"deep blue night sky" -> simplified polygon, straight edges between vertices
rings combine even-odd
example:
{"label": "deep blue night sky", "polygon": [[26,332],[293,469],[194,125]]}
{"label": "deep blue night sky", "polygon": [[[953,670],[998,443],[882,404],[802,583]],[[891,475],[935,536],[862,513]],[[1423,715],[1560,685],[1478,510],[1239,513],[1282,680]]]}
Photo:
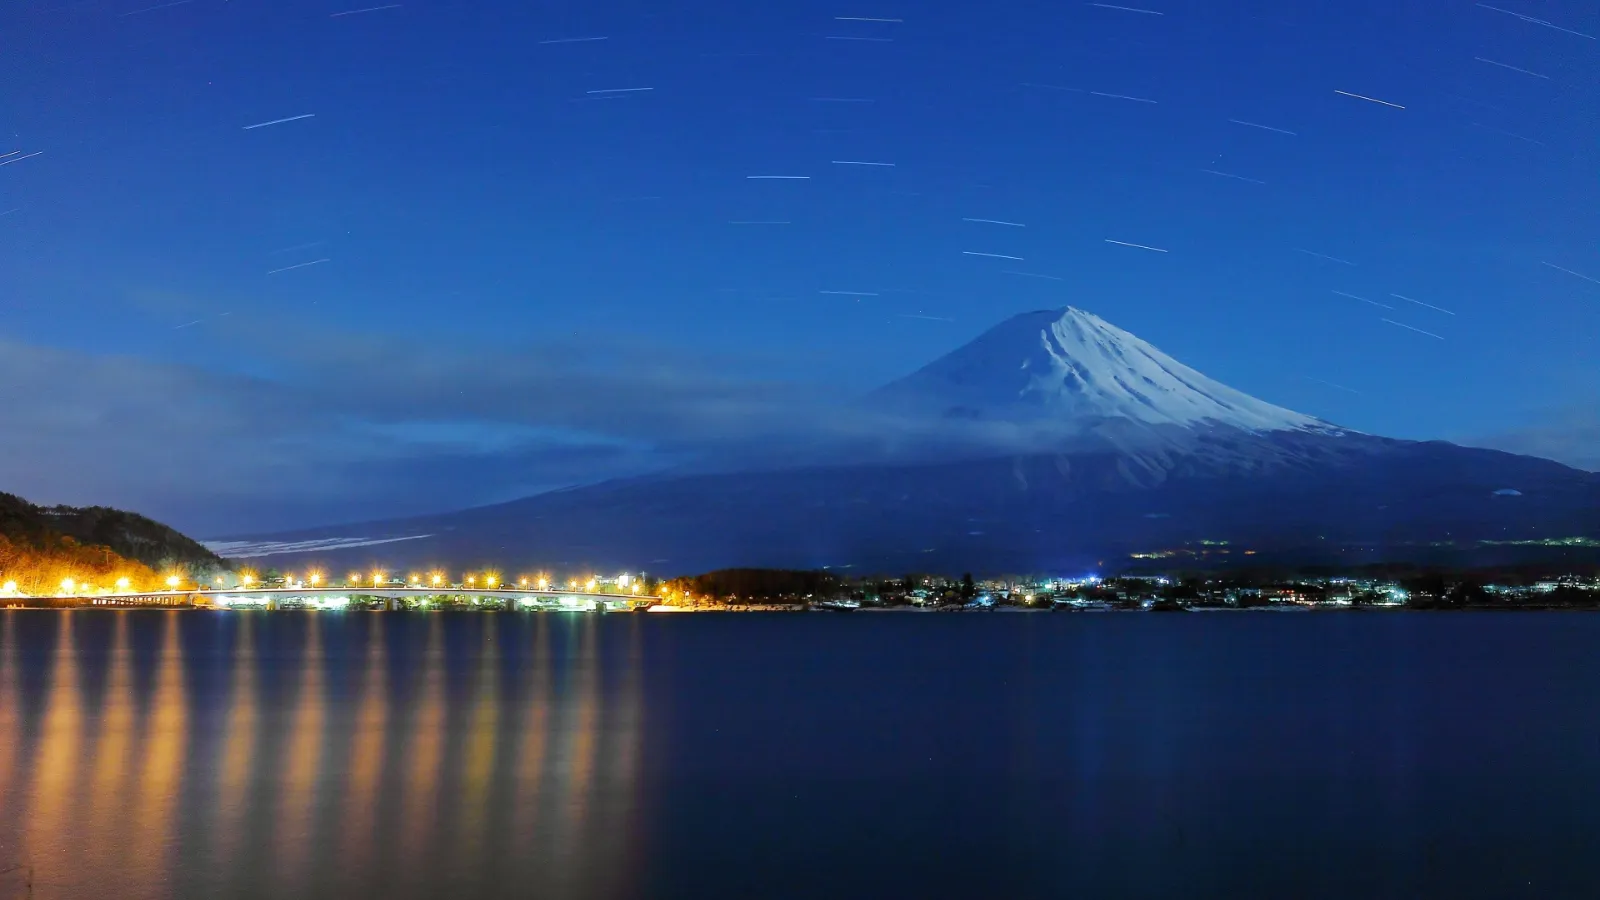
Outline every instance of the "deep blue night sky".
{"label": "deep blue night sky", "polygon": [[40,501],[126,504],[203,533],[310,524],[474,504],[671,463],[773,414],[818,415],[817,399],[865,390],[917,367],[1015,313],[1070,304],[1095,312],[1219,380],[1278,404],[1377,434],[1488,443],[1600,468],[1600,7],[1576,0],[1433,3],[1126,1],[1151,13],[1076,2],[596,3],[416,2],[339,16],[383,0],[23,1],[0,9],[1,129],[0,248],[0,488]]}

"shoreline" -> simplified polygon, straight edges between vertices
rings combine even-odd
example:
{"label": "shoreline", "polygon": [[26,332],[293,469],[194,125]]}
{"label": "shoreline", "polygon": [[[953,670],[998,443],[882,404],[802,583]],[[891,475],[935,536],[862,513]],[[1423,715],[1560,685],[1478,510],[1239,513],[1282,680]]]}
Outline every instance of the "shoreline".
{"label": "shoreline", "polygon": [[741,604],[725,606],[651,607],[626,610],[532,608],[512,609],[469,606],[389,609],[379,607],[325,608],[296,606],[272,609],[264,606],[232,607],[185,604],[33,604],[13,602],[0,606],[0,613],[15,611],[124,611],[133,610],[197,612],[350,613],[432,614],[436,613],[489,614],[516,613],[597,614],[610,616],[644,614],[737,614],[862,613],[878,615],[989,614],[1032,614],[1077,615],[1201,613],[1333,614],[1354,613],[1368,614],[1410,612],[1415,613],[1600,612],[1600,606],[1470,606],[1451,609],[1411,607],[1403,604],[1360,606],[1313,606],[1307,605],[1240,607],[1197,606],[1161,609],[1131,608],[1062,609],[1009,606],[981,608],[892,606],[866,606],[848,609],[834,609],[791,604]]}

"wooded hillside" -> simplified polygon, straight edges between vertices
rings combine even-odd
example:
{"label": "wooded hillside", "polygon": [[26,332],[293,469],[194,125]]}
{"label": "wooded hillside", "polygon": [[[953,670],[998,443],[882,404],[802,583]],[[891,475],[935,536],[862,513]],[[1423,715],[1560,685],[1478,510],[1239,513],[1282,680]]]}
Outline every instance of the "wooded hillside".
{"label": "wooded hillside", "polygon": [[87,586],[110,588],[125,576],[135,590],[164,588],[167,575],[180,572],[187,580],[207,580],[216,572],[227,570],[230,565],[195,541],[162,524],[137,514],[101,507],[40,507],[12,494],[0,493],[0,583],[16,581],[18,590],[32,594],[57,592],[65,579],[72,579],[81,591]]}

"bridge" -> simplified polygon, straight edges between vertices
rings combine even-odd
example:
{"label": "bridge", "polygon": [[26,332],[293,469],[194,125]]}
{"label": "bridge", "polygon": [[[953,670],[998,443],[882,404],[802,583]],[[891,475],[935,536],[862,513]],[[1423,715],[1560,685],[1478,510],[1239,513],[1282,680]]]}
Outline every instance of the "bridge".
{"label": "bridge", "polygon": [[139,593],[67,594],[56,596],[0,596],[0,605],[66,606],[136,607],[140,606],[278,609],[282,600],[305,601],[311,608],[334,609],[345,607],[352,597],[385,599],[387,608],[394,611],[405,599],[428,601],[441,596],[467,600],[491,600],[510,609],[610,612],[652,606],[658,601],[649,595],[608,593],[572,590],[498,588],[382,587],[299,587],[243,588],[209,591],[177,590]]}

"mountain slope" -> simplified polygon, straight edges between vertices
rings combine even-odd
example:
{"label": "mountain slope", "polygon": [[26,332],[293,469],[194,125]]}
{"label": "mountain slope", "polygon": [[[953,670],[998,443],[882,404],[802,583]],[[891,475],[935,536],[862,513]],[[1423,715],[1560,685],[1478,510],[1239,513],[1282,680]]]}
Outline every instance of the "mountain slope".
{"label": "mountain slope", "polygon": [[[1188,459],[1152,488],[1128,483],[1119,457],[1039,455],[904,466],[854,466],[612,482],[446,515],[320,531],[295,538],[415,539],[314,554],[314,559],[355,564],[506,565],[576,569],[642,568],[659,573],[693,572],[732,565],[803,568],[849,566],[870,570],[1042,570],[1086,566],[1199,541],[1225,541],[1242,549],[1324,563],[1418,558],[1439,543],[1477,551],[1479,541],[1511,541],[1600,534],[1600,477],[1546,461],[1437,443],[1391,442],[1358,464],[1243,472],[1231,465]],[[1496,493],[1512,486],[1517,497]]]}
{"label": "mountain slope", "polygon": [[740,566],[812,568],[827,565],[878,571],[1057,569],[1114,560],[1190,542],[1211,541],[1297,559],[1352,563],[1419,557],[1449,546],[1482,553],[1484,543],[1600,535],[1600,476],[1530,457],[1432,442],[1400,441],[1353,432],[1266,403],[1221,385],[1089,313],[1070,309],[1015,317],[937,361],[875,393],[868,402],[895,411],[1037,428],[1043,449],[895,463],[815,465],[762,472],[663,475],[605,483],[452,514],[283,536],[315,545],[317,558],[339,563],[495,564],[559,568],[643,567],[658,573]]}
{"label": "mountain slope", "polygon": [[877,400],[895,406],[941,410],[948,416],[1028,421],[1041,420],[1084,426],[1108,420],[1120,420],[1152,426],[1224,426],[1252,432],[1289,431],[1338,431],[1333,426],[1311,417],[1269,404],[1208,378],[1133,335],[1092,314],[1071,308],[1023,314],[1007,320],[968,344],[876,392]]}

